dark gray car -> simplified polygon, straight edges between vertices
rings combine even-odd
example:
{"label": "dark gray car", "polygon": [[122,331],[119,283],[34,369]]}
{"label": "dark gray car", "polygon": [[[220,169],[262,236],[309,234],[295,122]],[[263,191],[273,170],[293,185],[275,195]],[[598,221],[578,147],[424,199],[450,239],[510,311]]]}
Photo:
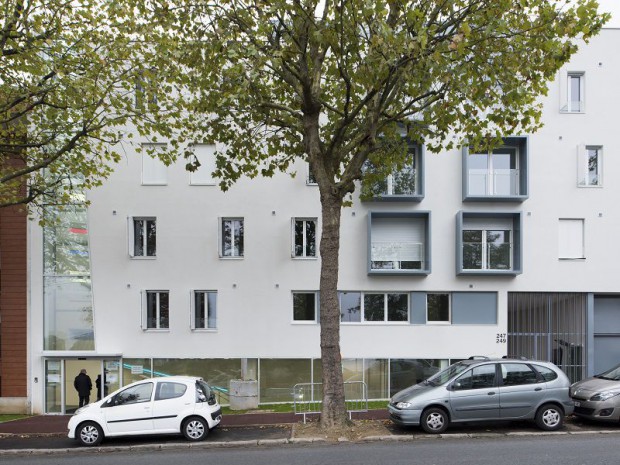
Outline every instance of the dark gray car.
{"label": "dark gray car", "polygon": [[570,381],[560,369],[550,362],[516,359],[503,359],[495,360],[478,358],[458,362],[420,383],[401,391],[393,396],[388,406],[391,420],[399,425],[420,425],[428,433],[434,434],[444,432],[450,423],[496,420],[509,420],[532,419],[543,430],[552,431],[561,428],[565,416],[573,413],[573,403],[569,396]]}
{"label": "dark gray car", "polygon": [[575,404],[574,414],[583,418],[613,422],[618,422],[620,419],[620,365],[615,367],[591,378],[580,381],[572,385],[570,391],[571,396]]}

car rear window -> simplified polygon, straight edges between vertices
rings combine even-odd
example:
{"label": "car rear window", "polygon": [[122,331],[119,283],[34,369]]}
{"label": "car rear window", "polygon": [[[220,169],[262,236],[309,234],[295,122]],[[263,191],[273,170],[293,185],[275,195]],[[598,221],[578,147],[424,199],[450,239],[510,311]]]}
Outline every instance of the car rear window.
{"label": "car rear window", "polygon": [[183,396],[187,389],[187,386],[184,384],[172,382],[159,382],[157,390],[155,400],[163,400],[177,398]]}
{"label": "car rear window", "polygon": [[555,380],[558,376],[556,372],[550,368],[539,365],[534,365],[531,366],[533,366],[539,374],[543,377],[544,381],[550,381]]}

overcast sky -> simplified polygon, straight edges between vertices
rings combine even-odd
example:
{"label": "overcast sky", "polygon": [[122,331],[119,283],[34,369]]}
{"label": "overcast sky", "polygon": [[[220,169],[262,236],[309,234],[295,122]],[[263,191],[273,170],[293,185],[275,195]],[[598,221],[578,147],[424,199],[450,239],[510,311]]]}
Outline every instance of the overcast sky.
{"label": "overcast sky", "polygon": [[598,0],[600,6],[599,10],[601,11],[612,12],[612,17],[609,21],[604,27],[611,27],[620,28],[620,0]]}

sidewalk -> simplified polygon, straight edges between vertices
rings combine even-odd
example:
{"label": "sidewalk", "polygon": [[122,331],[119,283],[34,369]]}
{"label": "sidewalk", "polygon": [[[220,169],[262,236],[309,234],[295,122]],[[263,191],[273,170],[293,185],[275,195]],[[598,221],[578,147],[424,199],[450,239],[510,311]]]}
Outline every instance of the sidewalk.
{"label": "sidewalk", "polygon": [[437,435],[427,435],[418,427],[399,427],[389,422],[387,410],[372,410],[362,414],[355,414],[353,418],[361,421],[355,425],[361,429],[348,437],[328,438],[322,435],[315,422],[304,426],[300,417],[290,413],[278,413],[260,412],[248,414],[225,415],[219,427],[211,431],[206,441],[195,443],[188,442],[178,435],[131,437],[106,439],[100,446],[92,448],[79,447],[77,442],[68,438],[66,427],[69,415],[42,415],[0,424],[0,455],[55,454],[93,452],[136,451],[172,449],[203,449],[227,447],[243,447],[293,444],[384,441],[410,441],[448,439],[459,440],[477,438],[511,438],[525,436],[620,434],[620,425],[614,424],[583,422],[573,417],[568,417],[562,430],[555,432],[540,431],[532,422],[514,422],[452,425],[445,434]]}
{"label": "sidewalk", "polygon": [[[71,415],[38,415],[23,419],[0,423],[0,436],[4,434],[33,435],[68,434],[67,424]],[[292,424],[302,421],[302,416],[291,413],[277,413],[258,411],[256,413],[223,415],[220,426],[224,428],[229,427]],[[353,414],[353,419],[374,420],[384,420],[388,419],[388,413],[386,408],[381,410],[371,410],[367,412]],[[308,415],[309,419],[316,419],[318,415]]]}

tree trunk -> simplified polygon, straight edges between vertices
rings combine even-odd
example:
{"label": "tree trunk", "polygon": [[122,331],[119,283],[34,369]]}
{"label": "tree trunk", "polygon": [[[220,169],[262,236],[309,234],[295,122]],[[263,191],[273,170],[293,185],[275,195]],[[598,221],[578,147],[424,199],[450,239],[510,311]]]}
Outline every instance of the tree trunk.
{"label": "tree trunk", "polygon": [[339,259],[340,228],[342,200],[335,192],[321,192],[322,218],[322,231],[320,247],[321,263],[320,292],[321,357],[322,364],[323,400],[321,419],[321,427],[325,429],[337,427],[347,423],[340,346],[340,312],[337,289],[338,285]]}

